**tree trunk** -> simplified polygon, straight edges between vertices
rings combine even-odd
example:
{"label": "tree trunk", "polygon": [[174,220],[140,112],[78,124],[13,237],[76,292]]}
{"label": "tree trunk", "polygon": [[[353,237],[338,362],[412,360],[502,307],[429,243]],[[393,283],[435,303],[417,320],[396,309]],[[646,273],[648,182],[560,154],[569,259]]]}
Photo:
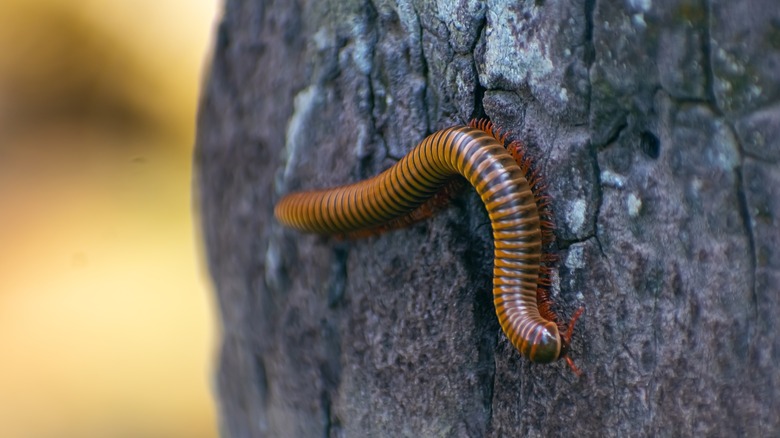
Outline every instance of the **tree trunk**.
{"label": "tree trunk", "polygon": [[[723,0],[583,1],[372,0],[227,1],[200,110],[196,164],[208,263],[216,288],[224,328],[217,375],[223,432],[231,437],[386,436],[770,436],[780,431],[780,168],[780,9],[773,0],[744,3]],[[350,183],[377,174],[400,158],[429,133],[484,116],[527,145],[545,179],[556,219],[557,264],[551,293],[564,320],[582,305],[586,311],[576,326],[570,355],[586,375],[578,378],[562,363],[534,365],[519,355],[500,330],[491,301],[492,241],[488,217],[475,192],[467,188],[444,212],[412,227],[361,240],[341,240],[284,230],[273,218],[273,204],[286,192]]]}

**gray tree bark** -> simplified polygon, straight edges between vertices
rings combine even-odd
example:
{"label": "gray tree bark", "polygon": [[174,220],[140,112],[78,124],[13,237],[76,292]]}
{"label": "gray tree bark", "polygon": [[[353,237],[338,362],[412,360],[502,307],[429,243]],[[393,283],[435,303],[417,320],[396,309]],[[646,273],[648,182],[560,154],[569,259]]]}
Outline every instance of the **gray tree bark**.
{"label": "gray tree bark", "polygon": [[[224,325],[216,382],[224,434],[235,437],[498,436],[768,436],[780,433],[780,165],[780,9],[776,1],[676,0],[635,1],[367,0],[227,1],[200,110],[196,162],[206,250]],[[587,309],[576,327],[571,356],[586,374],[579,379],[562,364],[535,365],[518,355],[499,330],[491,298],[492,242],[486,213],[472,189],[457,197],[450,208],[426,222],[365,240],[343,241],[285,230],[273,220],[272,207],[284,192],[354,182],[384,170],[431,132],[484,115],[528,145],[545,175],[557,221],[558,266],[554,273],[553,296],[564,319],[581,305]]]}

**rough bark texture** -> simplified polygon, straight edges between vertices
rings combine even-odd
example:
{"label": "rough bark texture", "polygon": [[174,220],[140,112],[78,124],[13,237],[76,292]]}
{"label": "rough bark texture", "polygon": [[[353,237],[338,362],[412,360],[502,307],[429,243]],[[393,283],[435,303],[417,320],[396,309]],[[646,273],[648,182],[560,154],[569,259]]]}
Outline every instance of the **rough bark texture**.
{"label": "rough bark texture", "polygon": [[[225,327],[216,378],[224,433],[230,436],[767,436],[780,432],[780,124],[780,10],[776,1],[634,0],[621,1],[375,0],[227,1],[200,113],[196,164],[207,253]],[[571,355],[587,375],[579,379],[562,364],[531,365],[510,346],[496,322],[491,295],[492,242],[486,214],[473,190],[466,190],[444,213],[413,227],[368,239],[348,242],[283,230],[272,218],[273,203],[288,191],[347,183],[376,174],[402,156],[428,133],[484,115],[528,145],[545,174],[556,217],[560,261],[552,293],[565,318],[582,305],[587,311],[576,328]]]}

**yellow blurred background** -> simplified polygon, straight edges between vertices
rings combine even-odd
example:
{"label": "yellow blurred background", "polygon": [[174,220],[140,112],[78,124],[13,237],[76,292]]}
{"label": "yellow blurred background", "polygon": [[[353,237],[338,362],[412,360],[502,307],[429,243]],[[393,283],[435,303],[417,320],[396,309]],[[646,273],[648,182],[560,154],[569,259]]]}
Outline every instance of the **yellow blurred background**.
{"label": "yellow blurred background", "polygon": [[193,222],[191,154],[194,140],[196,104],[219,4],[217,0],[1,0],[0,5],[0,437],[217,437],[211,378],[213,357],[218,333],[216,313],[200,251],[197,226]]}

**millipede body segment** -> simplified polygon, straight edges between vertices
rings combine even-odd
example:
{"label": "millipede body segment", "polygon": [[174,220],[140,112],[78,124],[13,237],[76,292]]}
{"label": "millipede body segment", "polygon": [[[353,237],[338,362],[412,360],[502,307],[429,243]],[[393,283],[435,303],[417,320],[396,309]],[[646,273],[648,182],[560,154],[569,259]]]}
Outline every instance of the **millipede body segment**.
{"label": "millipede body segment", "polygon": [[275,216],[282,224],[302,231],[329,234],[354,233],[379,228],[391,222],[414,216],[456,176],[461,175],[475,188],[485,205],[491,221],[495,248],[493,287],[494,304],[501,327],[513,345],[532,362],[548,363],[564,356],[576,371],[566,352],[571,334],[571,322],[567,331],[549,309],[550,305],[545,285],[549,283],[543,263],[543,234],[546,224],[540,203],[544,201],[533,189],[535,183],[529,173],[528,161],[518,157],[517,145],[508,149],[504,146],[504,138],[489,122],[479,121],[438,131],[426,138],[396,164],[380,174],[364,181],[330,189],[294,193],[283,197],[275,207]]}

